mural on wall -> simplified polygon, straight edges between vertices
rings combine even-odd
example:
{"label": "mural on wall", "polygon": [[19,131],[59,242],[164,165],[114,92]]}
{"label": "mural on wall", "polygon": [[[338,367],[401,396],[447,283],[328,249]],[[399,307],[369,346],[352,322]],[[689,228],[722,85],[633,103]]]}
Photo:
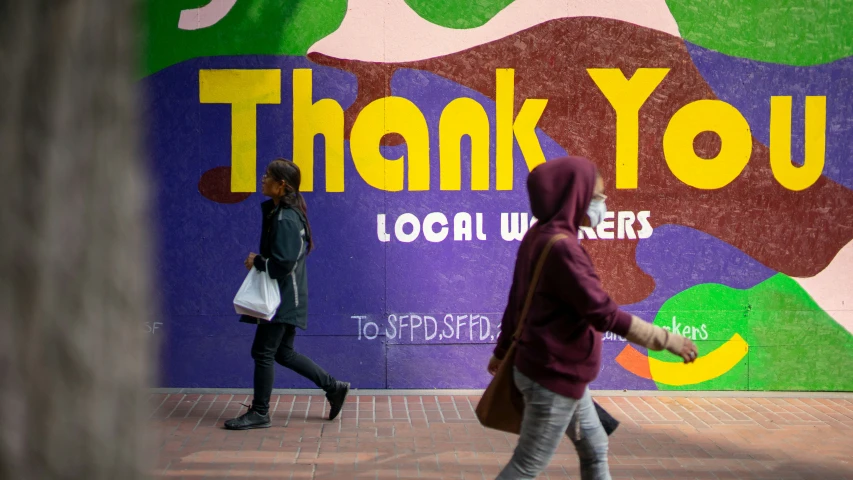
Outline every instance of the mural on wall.
{"label": "mural on wall", "polygon": [[[503,0],[465,1],[383,0],[275,1],[263,0],[149,1],[144,79],[160,239],[159,270],[165,318],[145,328],[163,338],[163,387],[250,387],[252,327],[238,323],[231,301],[245,274],[241,260],[257,247],[260,225],[258,182],[268,160],[290,157],[300,165],[317,248],[309,259],[309,327],[296,344],[337,376],[363,388],[482,388],[489,380],[484,368],[499,328],[518,242],[532,223],[524,187],[527,171],[540,163],[569,154],[591,158],[605,178],[611,211],[598,228],[580,233],[609,292],[626,310],[696,340],[703,357],[687,367],[670,356],[632,346],[617,336],[605,334],[603,369],[594,389],[795,390],[853,390],[853,3],[844,0],[784,2],[656,0]],[[281,370],[276,387],[309,387],[303,379]]]}

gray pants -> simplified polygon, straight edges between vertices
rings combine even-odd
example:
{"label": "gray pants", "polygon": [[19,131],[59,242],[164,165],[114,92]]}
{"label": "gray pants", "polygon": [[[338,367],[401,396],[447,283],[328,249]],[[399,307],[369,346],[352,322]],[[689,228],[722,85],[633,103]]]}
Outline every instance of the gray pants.
{"label": "gray pants", "polygon": [[533,479],[547,467],[563,435],[567,434],[574,444],[580,460],[582,480],[611,480],[607,459],[608,449],[608,438],[597,415],[590,393],[586,391],[581,399],[577,400],[557,394],[536,383],[516,370],[514,374],[515,383],[524,396],[525,406],[524,415],[518,444],[509,463],[498,476],[496,480],[510,480]]}

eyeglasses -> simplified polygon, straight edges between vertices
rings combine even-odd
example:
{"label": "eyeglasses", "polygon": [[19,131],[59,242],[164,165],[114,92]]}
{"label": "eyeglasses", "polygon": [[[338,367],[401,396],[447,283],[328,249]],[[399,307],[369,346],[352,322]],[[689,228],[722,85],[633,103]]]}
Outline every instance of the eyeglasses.
{"label": "eyeglasses", "polygon": [[[274,183],[275,182],[279,182],[269,174],[265,172],[262,176],[261,181],[262,179],[262,182],[267,180],[268,179],[272,179]],[[283,180],[280,181],[283,182]]]}

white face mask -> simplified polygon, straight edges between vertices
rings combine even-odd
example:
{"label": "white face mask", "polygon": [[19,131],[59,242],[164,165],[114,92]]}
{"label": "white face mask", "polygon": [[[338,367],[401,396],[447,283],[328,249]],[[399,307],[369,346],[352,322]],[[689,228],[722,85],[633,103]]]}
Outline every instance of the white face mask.
{"label": "white face mask", "polygon": [[593,197],[587,210],[587,215],[590,221],[590,227],[595,228],[603,219],[607,211],[606,203],[605,205],[606,196],[603,195],[599,196]]}

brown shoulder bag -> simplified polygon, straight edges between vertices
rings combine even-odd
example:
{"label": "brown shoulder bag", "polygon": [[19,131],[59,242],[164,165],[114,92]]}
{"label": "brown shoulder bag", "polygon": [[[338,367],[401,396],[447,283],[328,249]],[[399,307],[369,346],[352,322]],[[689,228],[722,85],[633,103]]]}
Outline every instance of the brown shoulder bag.
{"label": "brown shoulder bag", "polygon": [[540,275],[547,257],[555,243],[569,237],[564,234],[556,234],[550,238],[539,257],[534,269],[530,284],[511,344],[494,377],[486,389],[476,409],[477,416],[482,425],[505,432],[518,434],[520,430],[524,407],[524,401],[521,393],[516,386],[513,377],[513,370],[516,345],[522,333]]}

